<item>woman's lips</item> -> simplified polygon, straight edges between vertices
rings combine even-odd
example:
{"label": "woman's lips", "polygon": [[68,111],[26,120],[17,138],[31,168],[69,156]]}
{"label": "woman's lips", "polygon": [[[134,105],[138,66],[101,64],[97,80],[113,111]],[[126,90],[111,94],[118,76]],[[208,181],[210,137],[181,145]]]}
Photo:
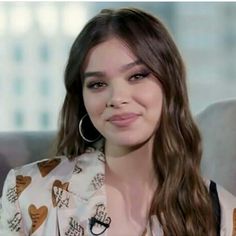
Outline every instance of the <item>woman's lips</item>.
{"label": "woman's lips", "polygon": [[126,127],[128,126],[138,119],[139,115],[135,114],[124,114],[126,115],[122,115],[112,116],[109,120],[109,122],[114,125],[120,127]]}

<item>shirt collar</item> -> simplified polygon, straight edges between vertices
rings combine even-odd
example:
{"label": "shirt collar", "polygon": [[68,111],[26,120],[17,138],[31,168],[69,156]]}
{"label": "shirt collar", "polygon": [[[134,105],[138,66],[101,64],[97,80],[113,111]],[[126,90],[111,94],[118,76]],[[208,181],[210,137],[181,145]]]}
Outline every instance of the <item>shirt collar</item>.
{"label": "shirt collar", "polygon": [[105,156],[103,150],[104,144],[103,140],[99,140],[94,146],[87,147],[86,152],[81,155],[75,158],[75,163],[70,182],[69,191],[73,193],[83,200],[88,200],[98,191],[104,186],[105,174]]}

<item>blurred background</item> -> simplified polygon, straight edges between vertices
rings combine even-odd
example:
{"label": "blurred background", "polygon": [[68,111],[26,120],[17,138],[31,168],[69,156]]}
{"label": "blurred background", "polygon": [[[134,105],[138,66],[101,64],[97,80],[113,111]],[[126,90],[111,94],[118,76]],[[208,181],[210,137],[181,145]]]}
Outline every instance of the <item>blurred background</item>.
{"label": "blurred background", "polygon": [[236,3],[230,2],[215,3],[191,2],[161,2],[81,2],[0,2],[0,131],[35,130],[53,130],[57,129],[58,114],[62,104],[65,93],[63,82],[63,75],[70,47],[79,32],[86,22],[103,8],[136,7],[147,11],[159,17],[168,28],[181,52],[187,67],[188,87],[192,113],[196,114],[210,104],[220,100],[236,98]]}

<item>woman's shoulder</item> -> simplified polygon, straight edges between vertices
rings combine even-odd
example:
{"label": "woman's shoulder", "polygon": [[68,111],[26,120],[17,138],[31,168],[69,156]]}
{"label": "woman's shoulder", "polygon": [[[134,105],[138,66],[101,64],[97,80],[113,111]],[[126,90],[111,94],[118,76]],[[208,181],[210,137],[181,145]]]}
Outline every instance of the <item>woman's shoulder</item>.
{"label": "woman's shoulder", "polygon": [[69,160],[66,156],[54,156],[56,157],[47,158],[43,159],[30,163],[20,166],[14,168],[9,172],[15,172],[13,173],[17,176],[35,176],[41,177],[46,179],[48,176],[56,174],[60,169],[67,167],[72,166],[73,162]]}
{"label": "woman's shoulder", "polygon": [[[87,148],[85,153],[72,158],[65,156],[57,156],[45,159],[43,159],[24,165],[16,167],[10,170],[8,174],[7,179],[12,179],[16,178],[17,181],[22,181],[20,180],[27,179],[29,181],[33,179],[35,180],[40,179],[44,182],[48,182],[51,179],[56,179],[58,178],[66,180],[70,178],[73,172],[80,171],[77,169],[86,168],[98,165],[96,163],[100,157],[101,160],[103,158],[100,151],[93,148]],[[92,158],[96,156],[97,158]]]}
{"label": "woman's shoulder", "polygon": [[[3,200],[10,202],[15,202],[16,199],[21,203],[21,207],[24,207],[24,203],[31,201],[40,193],[40,201],[50,199],[54,187],[60,187],[68,191],[73,191],[73,186],[77,189],[78,184],[87,186],[94,173],[104,173],[104,165],[101,158],[100,152],[93,149],[73,158],[69,158],[66,156],[59,156],[34,162],[26,165],[20,166],[10,170],[5,180],[3,188]],[[12,191],[12,199],[9,200],[9,196]]]}
{"label": "woman's shoulder", "polygon": [[[56,156],[51,158],[39,160],[28,164],[16,167],[10,170],[7,175],[4,183],[2,197],[7,197],[9,202],[13,202],[22,196],[28,198],[33,194],[38,193],[40,189],[40,194],[42,195],[47,191],[54,180],[59,178],[63,180],[64,179],[68,179],[72,169],[74,165],[72,160],[71,162],[66,156]],[[9,194],[12,190],[12,200],[9,200]]]}

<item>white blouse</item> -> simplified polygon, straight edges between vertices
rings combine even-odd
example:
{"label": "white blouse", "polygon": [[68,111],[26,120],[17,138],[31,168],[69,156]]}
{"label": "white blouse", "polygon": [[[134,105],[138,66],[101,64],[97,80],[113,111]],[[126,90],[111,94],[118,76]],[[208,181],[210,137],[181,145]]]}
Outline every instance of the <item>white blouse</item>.
{"label": "white blouse", "polygon": [[[106,197],[104,188],[105,162],[104,154],[99,150],[92,148],[88,148],[86,152],[72,160],[64,156],[43,160],[10,170],[4,184],[0,214],[0,236],[86,236],[99,235],[106,236],[112,220],[108,215],[106,211]],[[236,198],[221,187],[217,186],[218,193],[221,211],[221,236],[236,236]],[[161,226],[154,215],[147,224],[147,236],[162,236],[163,234]],[[211,182],[206,180],[207,187]]]}

